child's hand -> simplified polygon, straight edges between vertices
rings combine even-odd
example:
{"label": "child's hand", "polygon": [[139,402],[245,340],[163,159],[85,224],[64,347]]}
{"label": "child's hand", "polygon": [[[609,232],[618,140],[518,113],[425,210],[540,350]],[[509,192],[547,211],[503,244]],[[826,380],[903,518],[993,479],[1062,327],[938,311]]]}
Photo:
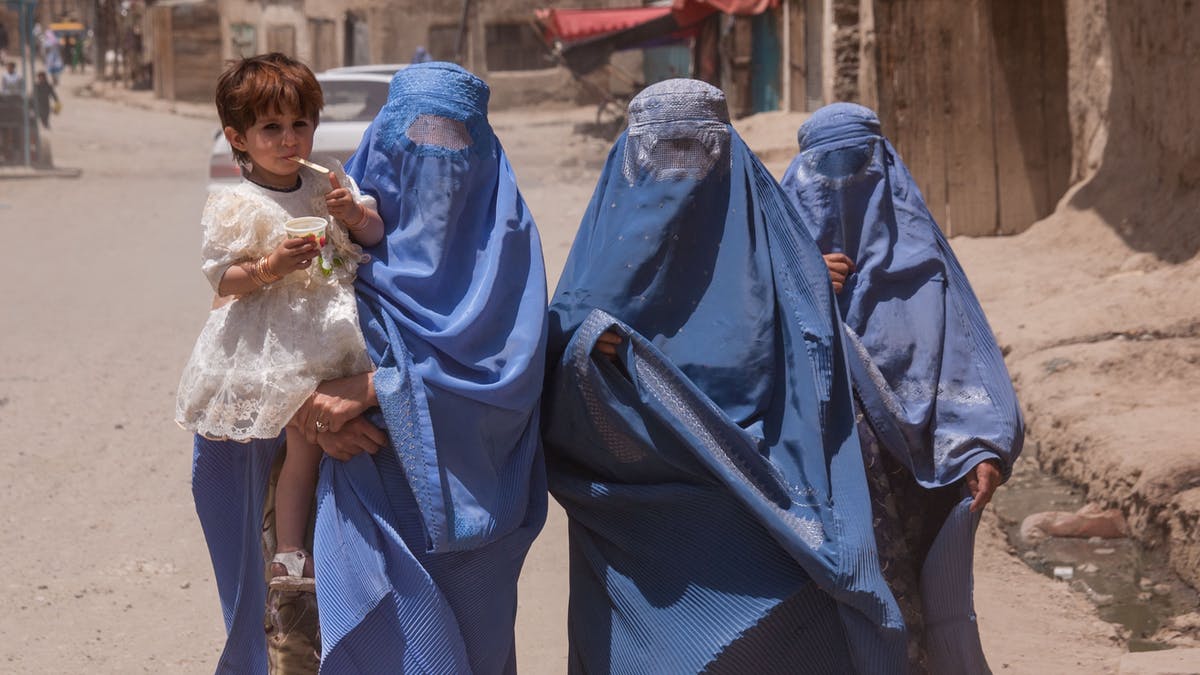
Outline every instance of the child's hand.
{"label": "child's hand", "polygon": [[329,213],[335,217],[345,225],[351,228],[358,226],[366,217],[366,209],[355,200],[353,194],[346,188],[341,187],[339,180],[336,174],[330,172],[329,177],[332,190],[326,194],[326,202]]}
{"label": "child's hand", "polygon": [[305,238],[286,238],[268,257],[267,263],[270,272],[281,277],[297,270],[305,269],[310,265],[312,260],[319,252],[318,244],[313,236]]}

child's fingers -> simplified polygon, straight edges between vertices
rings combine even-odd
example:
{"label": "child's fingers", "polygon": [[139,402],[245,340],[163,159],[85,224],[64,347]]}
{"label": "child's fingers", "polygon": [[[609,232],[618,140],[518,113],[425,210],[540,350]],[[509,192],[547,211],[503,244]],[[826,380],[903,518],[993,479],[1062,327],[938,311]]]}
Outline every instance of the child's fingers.
{"label": "child's fingers", "polygon": [[318,245],[315,239],[311,237],[305,237],[301,238],[292,238],[286,239],[282,244],[283,254],[291,256],[309,254],[314,255],[318,248]]}
{"label": "child's fingers", "polygon": [[328,174],[332,190],[336,190],[341,189],[340,182],[337,174],[332,172]]}

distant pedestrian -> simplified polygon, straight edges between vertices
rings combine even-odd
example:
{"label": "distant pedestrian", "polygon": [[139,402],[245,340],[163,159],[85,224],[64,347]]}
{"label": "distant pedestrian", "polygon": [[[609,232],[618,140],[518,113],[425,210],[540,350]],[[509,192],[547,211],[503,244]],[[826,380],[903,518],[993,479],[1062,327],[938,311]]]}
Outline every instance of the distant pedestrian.
{"label": "distant pedestrian", "polygon": [[67,65],[70,69],[72,73],[78,72],[80,63],[78,45],[79,37],[75,35],[68,35],[63,37],[63,48],[65,55],[64,57]]}
{"label": "distant pedestrian", "polygon": [[17,72],[15,61],[6,63],[6,71],[0,78],[0,95],[12,95],[19,96],[24,93],[24,84],[22,75]]}
{"label": "distant pedestrian", "polygon": [[57,113],[61,107],[61,103],[53,86],[48,79],[45,71],[39,71],[36,76],[34,88],[34,98],[36,113],[44,128],[49,129],[51,111]]}
{"label": "distant pedestrian", "polygon": [[43,37],[44,45],[44,59],[46,68],[52,80],[54,85],[58,85],[60,80],[60,75],[64,68],[64,63],[62,53],[62,45],[53,30],[46,30]]}

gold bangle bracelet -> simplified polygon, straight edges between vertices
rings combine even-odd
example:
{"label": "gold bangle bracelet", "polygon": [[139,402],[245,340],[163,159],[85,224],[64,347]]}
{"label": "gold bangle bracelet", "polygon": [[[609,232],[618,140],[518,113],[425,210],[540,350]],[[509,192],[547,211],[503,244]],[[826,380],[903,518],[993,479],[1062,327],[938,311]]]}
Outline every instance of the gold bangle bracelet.
{"label": "gold bangle bracelet", "polygon": [[264,256],[249,266],[248,271],[252,279],[261,286],[266,286],[283,278],[270,270],[268,258]]}

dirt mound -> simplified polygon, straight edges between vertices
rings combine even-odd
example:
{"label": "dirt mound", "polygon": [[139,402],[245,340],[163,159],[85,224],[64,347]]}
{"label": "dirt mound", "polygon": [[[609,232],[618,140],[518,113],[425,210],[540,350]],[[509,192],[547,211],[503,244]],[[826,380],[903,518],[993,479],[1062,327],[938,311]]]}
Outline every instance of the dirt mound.
{"label": "dirt mound", "polygon": [[1193,586],[1200,588],[1200,533],[1195,526],[1200,514],[1200,410],[1194,384],[1200,380],[1200,322],[1193,309],[1200,305],[1200,259],[1171,265],[1157,255],[1130,247],[1124,234],[1098,210],[1077,210],[1078,193],[1066,197],[1057,212],[1021,235],[1005,239],[953,239],[954,243],[1004,350],[1025,411],[1029,434],[1026,453],[1047,469],[1087,488],[1088,499],[1123,509],[1135,536],[1151,545],[1170,546],[1173,568]]}
{"label": "dirt mound", "polygon": [[1071,0],[1069,39],[1074,60],[1071,76],[1072,118],[1077,178],[1095,170],[1093,179],[1075,194],[1070,204],[1079,210],[1094,209],[1131,248],[1170,262],[1188,261],[1200,252],[1200,232],[1196,215],[1200,207],[1200,9],[1191,2],[1157,4],[1088,0]]}

